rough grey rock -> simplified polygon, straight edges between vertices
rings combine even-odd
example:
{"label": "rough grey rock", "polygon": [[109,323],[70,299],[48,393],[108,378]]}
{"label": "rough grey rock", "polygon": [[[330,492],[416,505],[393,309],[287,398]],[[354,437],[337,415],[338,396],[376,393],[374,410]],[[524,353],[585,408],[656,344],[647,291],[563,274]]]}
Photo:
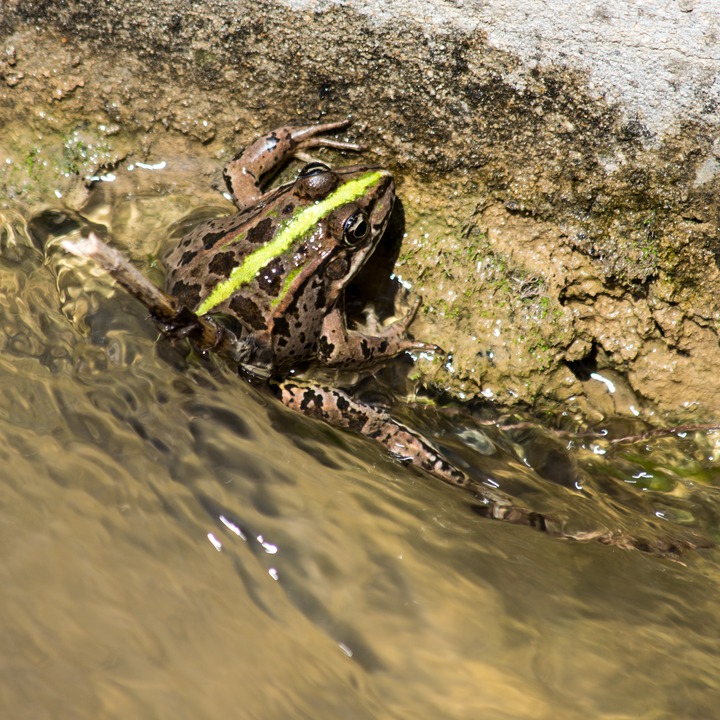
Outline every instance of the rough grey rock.
{"label": "rough grey rock", "polygon": [[[393,27],[401,23],[409,23],[437,31],[451,30],[467,35],[485,34],[490,46],[512,53],[522,59],[522,69],[514,80],[520,90],[525,84],[524,74],[540,67],[558,66],[587,73],[587,85],[590,92],[610,105],[619,105],[626,117],[640,121],[655,139],[689,117],[717,124],[717,111],[720,101],[720,15],[715,0],[667,0],[651,3],[640,0],[586,0],[582,2],[562,3],[545,0],[468,0],[448,1],[407,0],[388,4],[350,1],[342,4],[368,16],[375,23]],[[313,11],[326,10],[339,3],[307,0],[287,0],[288,7]]]}

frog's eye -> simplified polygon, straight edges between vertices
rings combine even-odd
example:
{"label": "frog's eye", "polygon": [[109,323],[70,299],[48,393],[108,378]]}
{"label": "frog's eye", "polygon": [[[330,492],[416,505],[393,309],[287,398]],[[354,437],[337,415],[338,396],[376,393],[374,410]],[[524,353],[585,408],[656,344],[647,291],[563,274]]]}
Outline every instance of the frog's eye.
{"label": "frog's eye", "polygon": [[296,185],[296,192],[300,197],[312,200],[317,200],[321,199],[334,190],[339,183],[339,179],[337,175],[333,173],[330,167],[324,163],[317,161],[306,164],[300,171]]}
{"label": "frog's eye", "polygon": [[303,178],[321,174],[331,170],[330,166],[320,161],[312,161],[304,166],[299,172],[298,177]]}
{"label": "frog's eye", "polygon": [[367,213],[363,210],[357,210],[350,215],[345,221],[343,228],[343,242],[346,246],[351,247],[365,240],[368,236],[370,232],[370,225]]}

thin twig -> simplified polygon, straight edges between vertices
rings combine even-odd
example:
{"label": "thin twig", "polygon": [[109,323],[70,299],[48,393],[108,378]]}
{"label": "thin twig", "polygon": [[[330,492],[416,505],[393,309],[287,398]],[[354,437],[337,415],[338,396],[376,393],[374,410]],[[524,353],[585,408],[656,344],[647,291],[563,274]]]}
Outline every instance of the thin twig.
{"label": "thin twig", "polygon": [[210,318],[198,315],[182,304],[174,297],[160,289],[137,270],[120,252],[103,242],[96,234],[91,232],[88,236],[77,240],[63,239],[60,244],[65,250],[78,257],[91,260],[108,273],[124,288],[148,309],[156,322],[160,324],[164,333],[171,337],[189,337],[200,351],[210,351],[221,354],[236,363],[240,362],[242,344],[233,333]]}

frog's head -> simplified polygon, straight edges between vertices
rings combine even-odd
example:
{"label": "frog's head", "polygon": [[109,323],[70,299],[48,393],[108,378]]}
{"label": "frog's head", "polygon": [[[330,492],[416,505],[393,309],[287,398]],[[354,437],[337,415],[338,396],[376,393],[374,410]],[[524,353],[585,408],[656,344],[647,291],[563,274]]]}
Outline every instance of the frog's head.
{"label": "frog's head", "polygon": [[315,275],[324,279],[327,303],[333,302],[357,273],[375,249],[386,228],[394,204],[395,188],[392,176],[388,171],[377,167],[358,166],[333,169],[322,163],[312,161],[301,170],[294,184],[294,193],[303,206],[296,214],[290,225],[296,225],[300,241],[295,250],[306,254],[307,261],[314,266]]}
{"label": "frog's head", "polygon": [[284,277],[272,302],[273,307],[282,307],[301,295],[309,282],[314,284],[315,302],[323,305],[322,310],[330,309],[375,248],[386,227],[394,203],[394,182],[391,174],[384,169],[372,167],[350,167],[333,170],[323,163],[311,162],[302,169],[295,181],[270,191],[249,219],[256,230],[246,232],[247,239],[252,234],[257,245],[230,274],[228,278],[218,283],[197,309],[198,314],[203,314],[218,306],[245,285],[265,276],[265,285],[278,276]]}

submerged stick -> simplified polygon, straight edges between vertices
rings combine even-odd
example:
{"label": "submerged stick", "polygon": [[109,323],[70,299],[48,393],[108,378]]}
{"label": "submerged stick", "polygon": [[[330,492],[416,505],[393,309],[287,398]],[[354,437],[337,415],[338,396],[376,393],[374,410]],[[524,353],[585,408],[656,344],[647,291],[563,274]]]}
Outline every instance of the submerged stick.
{"label": "submerged stick", "polygon": [[171,337],[189,337],[200,351],[210,351],[218,353],[239,364],[242,344],[233,333],[210,318],[200,316],[182,304],[173,296],[163,291],[141,273],[117,250],[109,246],[92,231],[88,236],[75,240],[65,239],[60,242],[63,249],[80,258],[91,260],[108,273],[130,294],[147,308],[156,322],[160,325],[163,333]]}
{"label": "submerged stick", "polygon": [[84,237],[77,240],[63,239],[60,244],[65,250],[78,257],[92,260],[109,274],[123,287],[151,311],[156,318],[162,322],[174,322],[181,312],[181,307],[176,299],[163,291],[150,281],[139,271],[117,250],[104,243],[96,234],[91,232],[88,237]]}

